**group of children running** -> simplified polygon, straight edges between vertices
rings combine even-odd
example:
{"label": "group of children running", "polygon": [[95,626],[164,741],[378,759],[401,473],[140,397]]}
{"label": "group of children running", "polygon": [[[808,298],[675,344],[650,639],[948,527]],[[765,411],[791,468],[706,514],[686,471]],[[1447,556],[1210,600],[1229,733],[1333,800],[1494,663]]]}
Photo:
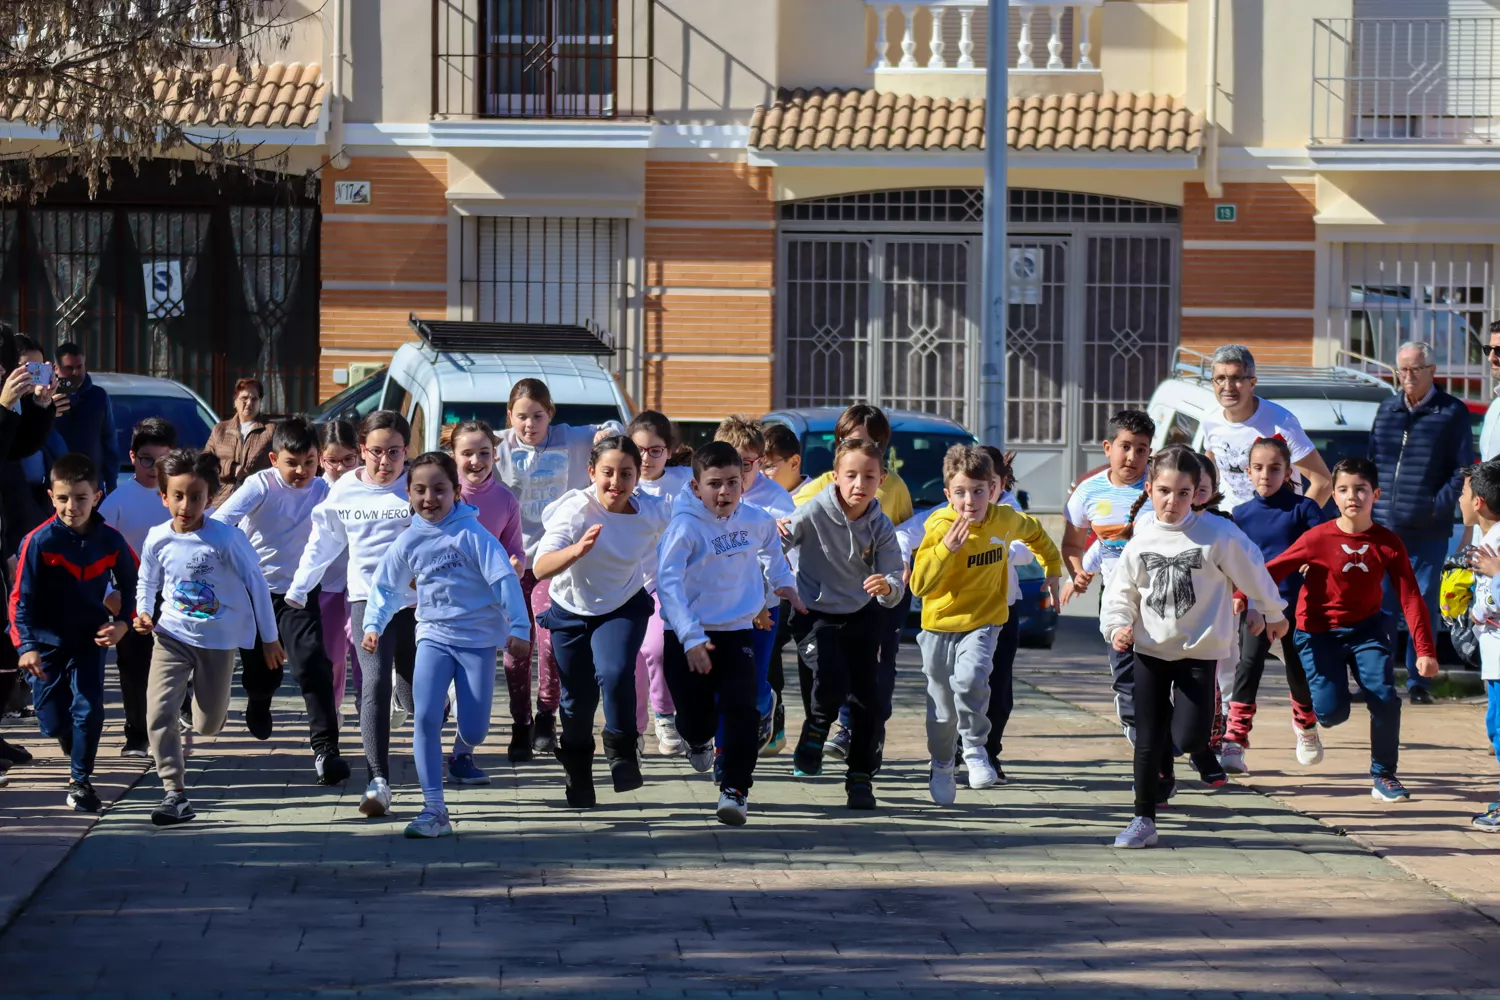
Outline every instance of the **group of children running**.
{"label": "group of children running", "polygon": [[[571,807],[593,807],[598,743],[615,793],[641,788],[644,735],[653,721],[658,750],[717,778],[719,821],[743,825],[757,758],[785,748],[783,646],[795,642],[805,720],[792,748],[796,776],[821,775],[827,756],[844,759],[847,806],[873,810],[895,683],[895,654],[913,596],[920,599],[931,797],[940,806],[956,801],[959,769],[975,790],[1005,782],[1000,756],[1013,699],[1018,564],[1040,561],[1049,587],[1065,601],[1104,577],[1101,617],[1121,723],[1134,747],[1135,817],[1114,845],[1140,848],[1156,843],[1155,815],[1175,794],[1174,758],[1184,753],[1210,788],[1243,771],[1265,658],[1278,641],[1289,681],[1298,760],[1313,765],[1323,756],[1316,728],[1347,720],[1351,668],[1370,709],[1373,795],[1388,802],[1408,797],[1396,775],[1400,715],[1380,586],[1387,576],[1399,587],[1423,674],[1436,672],[1431,627],[1399,538],[1370,521],[1377,474],[1366,460],[1345,460],[1334,468],[1334,520],[1293,490],[1289,449],[1278,437],[1255,442],[1248,469],[1257,496],[1230,512],[1218,511],[1215,463],[1179,445],[1150,456],[1151,419],[1126,410],[1109,421],[1106,470],[1082,483],[1069,501],[1062,551],[1016,500],[1008,457],[989,447],[955,445],[942,462],[946,504],[920,513],[887,457],[892,428],[879,408],[854,405],[838,420],[832,470],[813,480],[801,475],[799,441],[786,429],[732,417],[681,466],[672,422],[649,410],[624,427],[559,425],[546,384],[523,378],[509,396],[507,429],[468,420],[445,430],[445,449],[412,456],[412,429],[398,412],[375,411],[358,425],[282,420],[271,437],[272,463],[211,510],[219,485],[215,458],[177,445],[173,426],[157,418],[136,425],[130,453],[137,475],[99,503],[99,473],[84,456],[62,456],[49,472],[56,517],[24,540],[12,603],[12,635],[31,678],[39,725],[70,757],[69,805],[99,810],[90,780],[102,728],[105,649],[117,646],[128,756],[152,756],[165,793],[151,820],[165,827],[194,819],[184,775],[184,733],[216,734],[225,724],[238,651],[248,732],[264,741],[274,730],[272,699],[289,672],[305,703],[316,781],[333,785],[351,776],[340,734],[341,706],[351,666],[368,782],[358,810],[370,818],[391,812],[390,733],[410,716],[423,807],[405,834],[433,838],[452,833],[443,784],[488,784],[473,751],[488,736],[498,656],[503,664],[512,723],[509,760],[557,757]],[[1500,546],[1500,473],[1479,469],[1467,494]],[[1500,600],[1479,587],[1473,612],[1500,671]],[[1478,549],[1481,568],[1500,569],[1495,549]],[[446,755],[441,734],[450,715],[458,732]]]}

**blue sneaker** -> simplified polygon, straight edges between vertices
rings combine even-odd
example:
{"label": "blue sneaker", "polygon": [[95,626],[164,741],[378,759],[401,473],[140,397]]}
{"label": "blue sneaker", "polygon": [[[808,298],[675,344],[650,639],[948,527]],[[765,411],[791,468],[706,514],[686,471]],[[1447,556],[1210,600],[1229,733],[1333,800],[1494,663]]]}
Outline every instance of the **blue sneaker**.
{"label": "blue sneaker", "polygon": [[446,809],[438,807],[426,806],[418,816],[407,825],[404,832],[405,837],[414,839],[425,838],[437,838],[453,835],[453,830]]}
{"label": "blue sneaker", "polygon": [[1476,830],[1489,833],[1500,833],[1500,802],[1492,805],[1486,812],[1472,818],[1471,825]]}
{"label": "blue sneaker", "polygon": [[848,727],[841,727],[839,731],[827,739],[822,748],[822,755],[831,756],[839,760],[846,760],[852,743],[852,735]]}
{"label": "blue sneaker", "polygon": [[778,697],[772,689],[770,708],[761,715],[757,735],[757,754],[763,754],[775,736],[775,720]]}
{"label": "blue sneaker", "polygon": [[458,754],[450,757],[448,764],[449,783],[463,785],[487,785],[491,784],[491,778],[474,764],[472,754]]}
{"label": "blue sneaker", "polygon": [[721,749],[716,749],[715,752],[712,765],[713,777],[716,784],[722,784],[723,778],[723,753]]}
{"label": "blue sneaker", "polygon": [[1373,778],[1372,797],[1375,801],[1390,803],[1409,800],[1410,794],[1398,779],[1392,776],[1383,776]]}

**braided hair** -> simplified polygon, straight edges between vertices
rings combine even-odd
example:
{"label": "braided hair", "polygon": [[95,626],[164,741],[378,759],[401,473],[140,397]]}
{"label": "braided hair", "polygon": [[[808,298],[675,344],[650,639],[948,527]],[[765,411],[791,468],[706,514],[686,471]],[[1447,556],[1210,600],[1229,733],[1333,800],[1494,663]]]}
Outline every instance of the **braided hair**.
{"label": "braided hair", "polygon": [[[1177,473],[1189,475],[1196,483],[1202,476],[1200,457],[1187,446],[1178,444],[1165,447],[1150,457],[1146,477],[1147,487],[1131,506],[1122,535],[1126,540],[1132,537],[1137,517],[1149,501],[1149,486],[1162,473]],[[1195,506],[1195,510],[1202,509]]]}

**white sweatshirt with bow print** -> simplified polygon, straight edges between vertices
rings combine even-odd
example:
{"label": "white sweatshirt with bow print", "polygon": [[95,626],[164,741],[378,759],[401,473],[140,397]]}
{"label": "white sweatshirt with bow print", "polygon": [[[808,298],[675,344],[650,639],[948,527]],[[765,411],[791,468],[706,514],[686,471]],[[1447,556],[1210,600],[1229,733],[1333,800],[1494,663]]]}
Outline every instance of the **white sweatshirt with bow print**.
{"label": "white sweatshirt with bow print", "polygon": [[1284,618],[1285,603],[1266,569],[1260,549],[1228,518],[1193,513],[1178,524],[1138,523],[1105,589],[1101,604],[1100,629],[1107,642],[1120,628],[1133,627],[1136,651],[1164,660],[1218,660],[1230,654],[1237,636],[1238,622],[1232,608],[1235,589],[1245,594],[1270,623]]}

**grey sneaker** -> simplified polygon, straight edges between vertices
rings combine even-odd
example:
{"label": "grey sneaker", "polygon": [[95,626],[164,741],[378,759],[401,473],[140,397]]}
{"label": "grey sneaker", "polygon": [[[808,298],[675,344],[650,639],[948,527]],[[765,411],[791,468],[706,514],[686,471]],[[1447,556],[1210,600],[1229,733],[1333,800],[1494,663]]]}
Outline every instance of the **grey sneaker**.
{"label": "grey sneaker", "polygon": [[446,808],[426,806],[419,815],[408,824],[404,832],[405,837],[414,839],[425,838],[438,838],[452,835],[453,831]]}
{"label": "grey sneaker", "polygon": [[1139,849],[1156,846],[1158,839],[1156,824],[1152,818],[1137,816],[1131,822],[1114,840],[1113,845],[1115,849]]}
{"label": "grey sneaker", "polygon": [[183,791],[172,791],[167,793],[162,802],[151,814],[152,824],[159,826],[169,826],[187,822],[195,818],[196,814]]}
{"label": "grey sneaker", "polygon": [[1220,765],[1226,773],[1237,775],[1248,775],[1248,768],[1245,747],[1236,741],[1224,740],[1218,758]]}
{"label": "grey sneaker", "polygon": [[715,755],[712,741],[699,747],[689,747],[688,758],[691,765],[696,772],[705,773],[712,769]]}

